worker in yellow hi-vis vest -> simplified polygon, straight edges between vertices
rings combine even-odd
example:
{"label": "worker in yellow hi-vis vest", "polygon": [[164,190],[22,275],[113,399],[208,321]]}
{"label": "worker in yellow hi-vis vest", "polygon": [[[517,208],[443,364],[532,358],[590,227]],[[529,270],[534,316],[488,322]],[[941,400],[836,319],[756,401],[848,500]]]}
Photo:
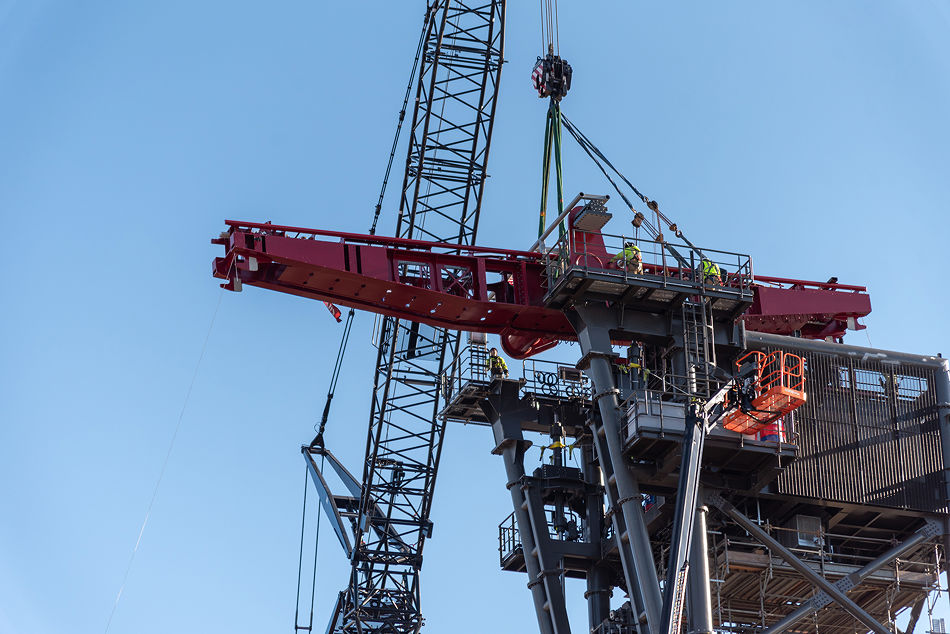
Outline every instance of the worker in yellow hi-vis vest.
{"label": "worker in yellow hi-vis vest", "polygon": [[492,347],[489,352],[489,356],[486,361],[486,365],[492,378],[507,378],[509,373],[506,363],[503,358],[499,356],[497,348]]}
{"label": "worker in yellow hi-vis vest", "polygon": [[616,265],[621,269],[634,274],[642,274],[643,270],[641,250],[631,241],[625,242],[623,250],[616,254],[610,261]]}
{"label": "worker in yellow hi-vis vest", "polygon": [[702,261],[704,282],[709,283],[722,284],[720,266],[709,260],[704,258]]}

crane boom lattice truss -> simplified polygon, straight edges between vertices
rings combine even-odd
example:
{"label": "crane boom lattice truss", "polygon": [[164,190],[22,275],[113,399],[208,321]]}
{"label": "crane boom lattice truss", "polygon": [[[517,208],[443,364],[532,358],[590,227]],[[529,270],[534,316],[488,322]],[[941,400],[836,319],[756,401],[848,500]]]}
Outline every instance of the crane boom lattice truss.
{"label": "crane boom lattice truss", "polygon": [[[441,379],[446,359],[453,359],[458,347],[459,333],[384,316],[378,333],[376,371],[373,389],[361,497],[350,584],[340,596],[330,629],[339,632],[416,632],[422,625],[419,576],[425,539],[431,534],[430,510],[445,425],[438,418]],[[505,2],[501,0],[473,3],[443,0],[430,3],[426,14],[424,51],[420,66],[396,236],[471,245],[475,242],[503,55]]]}

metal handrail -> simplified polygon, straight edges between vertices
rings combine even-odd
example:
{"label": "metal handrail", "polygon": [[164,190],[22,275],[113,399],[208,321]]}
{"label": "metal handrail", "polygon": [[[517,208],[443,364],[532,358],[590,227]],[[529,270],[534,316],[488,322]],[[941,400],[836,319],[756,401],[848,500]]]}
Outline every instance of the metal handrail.
{"label": "metal handrail", "polygon": [[524,391],[537,395],[555,398],[574,399],[578,398],[586,400],[591,399],[592,391],[590,380],[587,375],[582,373],[579,381],[566,380],[561,378],[562,368],[574,369],[574,365],[567,365],[557,362],[531,358],[522,361],[522,375],[525,381]]}
{"label": "metal handrail", "polygon": [[[598,233],[589,233],[575,230],[564,235],[548,252],[548,276],[552,281],[570,269],[607,271],[626,280],[632,276],[656,276],[666,280],[693,281],[704,285],[717,286],[751,293],[755,281],[753,277],[751,255],[711,249],[702,249],[708,260],[704,260],[687,246],[621,235]],[[639,247],[643,265],[643,273],[633,273],[614,260],[628,242]],[[669,265],[667,251],[669,246],[679,247],[689,254],[689,268]],[[719,280],[704,274],[704,261],[714,263],[720,270]],[[603,250],[599,249],[602,242]]]}
{"label": "metal handrail", "polygon": [[450,362],[446,371],[443,375],[442,382],[443,397],[447,402],[452,400],[455,394],[459,393],[464,385],[473,381],[487,383],[491,380],[487,366],[488,352],[487,345],[480,343],[469,343],[461,349],[455,358]]}

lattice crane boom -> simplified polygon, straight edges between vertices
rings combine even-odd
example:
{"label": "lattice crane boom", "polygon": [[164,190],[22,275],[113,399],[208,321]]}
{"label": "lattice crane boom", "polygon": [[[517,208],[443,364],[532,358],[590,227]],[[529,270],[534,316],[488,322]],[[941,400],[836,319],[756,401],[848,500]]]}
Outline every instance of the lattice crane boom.
{"label": "lattice crane boom", "polygon": [[[422,625],[419,578],[425,540],[431,533],[430,510],[444,433],[444,421],[439,420],[440,376],[458,346],[458,333],[386,315],[379,331],[369,422],[350,583],[340,597],[329,628],[335,632],[417,632]],[[497,91],[503,60],[505,5],[504,0],[432,0],[428,4],[396,233],[397,238],[435,240],[470,246],[475,240],[491,141]]]}

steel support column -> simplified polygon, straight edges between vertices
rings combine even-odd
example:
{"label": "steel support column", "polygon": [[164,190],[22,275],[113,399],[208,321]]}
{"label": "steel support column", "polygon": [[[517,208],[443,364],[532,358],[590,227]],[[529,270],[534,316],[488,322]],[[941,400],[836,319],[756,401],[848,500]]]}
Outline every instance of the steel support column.
{"label": "steel support column", "polygon": [[[620,553],[630,597],[641,596],[649,631],[658,632],[662,619],[662,602],[653,554],[645,521],[639,484],[624,462],[620,433],[620,410],[617,390],[610,361],[612,353],[609,331],[612,324],[600,314],[583,306],[578,306],[567,314],[578,335],[578,341],[588,364],[586,372],[592,381],[601,421],[599,428],[594,430],[600,460],[603,468],[608,461],[613,467],[611,476],[615,482],[607,482],[608,499],[614,518],[615,539]],[[618,514],[622,516],[622,532],[620,523],[616,521]],[[612,492],[616,486],[616,497]]]}
{"label": "steel support column", "polygon": [[[940,433],[944,480],[944,491],[945,499],[950,507],[950,361],[939,359],[940,365],[935,374],[937,405],[937,414]],[[944,527],[944,550],[950,556],[950,520],[947,520]],[[944,570],[950,580],[950,562],[945,554]]]}
{"label": "steel support column", "polygon": [[710,587],[710,573],[708,559],[707,526],[706,518],[708,513],[708,507],[700,506],[696,511],[690,551],[690,566],[687,578],[687,593],[688,623],[690,634],[713,634],[712,610]]}
{"label": "steel support column", "polygon": [[[587,587],[585,595],[588,605],[589,626],[591,631],[609,618],[612,573],[609,565],[602,561],[593,565],[587,575]],[[604,535],[605,522],[604,515],[603,490],[593,490],[587,497],[587,522],[589,538],[593,542],[595,537]],[[596,463],[596,454],[593,444],[585,442],[581,445],[582,467],[584,480],[589,483],[599,483],[603,486],[601,471]]]}
{"label": "steel support column", "polygon": [[711,494],[706,496],[706,501],[729,517],[748,532],[761,543],[777,554],[793,568],[805,577],[864,625],[877,634],[893,634],[889,630],[848,597],[844,592],[817,573],[810,567],[799,559],[788,549],[773,538],[755,523],[744,515],[733,505],[718,495]]}
{"label": "steel support column", "polygon": [[[523,552],[527,575],[541,634],[570,634],[563,588],[558,577],[552,576],[551,571],[544,568],[552,564],[547,559],[547,526],[542,508],[537,518],[538,492],[527,490],[525,482],[524,454],[532,442],[524,440],[521,425],[523,419],[533,417],[534,411],[519,402],[520,382],[512,380],[497,380],[492,385],[493,392],[489,398],[490,407],[483,406],[486,416],[492,423],[496,446],[492,453],[503,456],[507,478],[507,487],[510,493]],[[538,522],[542,522],[544,535],[538,535]]]}

